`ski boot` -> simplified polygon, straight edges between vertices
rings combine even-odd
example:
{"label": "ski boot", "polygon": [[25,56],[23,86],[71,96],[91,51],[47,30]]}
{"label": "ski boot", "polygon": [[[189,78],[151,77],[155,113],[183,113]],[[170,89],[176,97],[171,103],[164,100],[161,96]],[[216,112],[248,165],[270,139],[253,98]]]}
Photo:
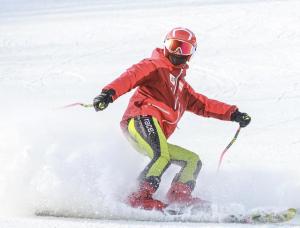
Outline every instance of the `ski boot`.
{"label": "ski boot", "polygon": [[131,194],[129,196],[127,200],[129,205],[135,208],[141,208],[147,210],[157,210],[162,211],[167,205],[160,201],[152,198],[152,196],[156,190],[149,182],[148,182],[145,181],[140,184],[138,191]]}
{"label": "ski boot", "polygon": [[210,202],[201,199],[197,197],[194,197],[191,195],[192,191],[191,187],[189,185],[179,182],[174,182],[176,183],[172,183],[172,185],[167,194],[167,197],[169,204],[175,204],[183,206],[198,206],[209,203]]}

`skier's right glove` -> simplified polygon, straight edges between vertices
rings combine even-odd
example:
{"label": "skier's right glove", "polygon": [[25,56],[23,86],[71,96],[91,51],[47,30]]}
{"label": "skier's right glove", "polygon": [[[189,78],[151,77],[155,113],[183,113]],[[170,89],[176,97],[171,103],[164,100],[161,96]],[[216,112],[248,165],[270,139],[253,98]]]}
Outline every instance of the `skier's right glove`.
{"label": "skier's right glove", "polygon": [[101,94],[94,98],[93,103],[93,105],[96,111],[101,111],[105,109],[109,104],[113,102],[113,100],[112,96],[115,95],[115,90],[111,89],[107,90],[102,90]]}
{"label": "skier's right glove", "polygon": [[240,127],[245,127],[250,123],[251,119],[251,117],[246,113],[242,113],[237,110],[231,115],[231,120],[239,123],[240,125]]}

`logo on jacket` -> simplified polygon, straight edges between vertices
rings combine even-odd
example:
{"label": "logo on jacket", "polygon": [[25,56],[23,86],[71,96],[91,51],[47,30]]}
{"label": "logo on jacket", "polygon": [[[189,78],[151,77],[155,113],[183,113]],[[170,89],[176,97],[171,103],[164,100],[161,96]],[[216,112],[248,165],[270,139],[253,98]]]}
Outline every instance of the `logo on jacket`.
{"label": "logo on jacket", "polygon": [[170,74],[170,81],[173,86],[175,86],[176,82],[176,77],[174,75]]}

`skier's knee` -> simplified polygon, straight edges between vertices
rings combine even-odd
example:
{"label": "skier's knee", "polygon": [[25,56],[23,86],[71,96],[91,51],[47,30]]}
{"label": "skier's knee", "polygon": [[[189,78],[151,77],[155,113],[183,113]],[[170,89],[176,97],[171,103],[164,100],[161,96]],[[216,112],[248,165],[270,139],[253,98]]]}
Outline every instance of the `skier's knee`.
{"label": "skier's knee", "polygon": [[170,162],[170,158],[169,154],[163,154],[165,155],[161,155],[162,160],[163,158],[168,164]]}
{"label": "skier's knee", "polygon": [[198,167],[198,165],[202,166],[202,163],[200,158],[198,154],[193,153],[193,154],[190,158],[190,162],[194,164],[197,164]]}
{"label": "skier's knee", "polygon": [[202,162],[200,158],[197,154],[194,154],[192,157],[191,161],[190,161],[192,166],[194,167],[194,178],[196,179],[202,167]]}
{"label": "skier's knee", "polygon": [[170,155],[167,153],[162,153],[160,154],[156,157],[153,158],[153,160],[157,160],[164,161],[162,162],[167,164],[170,163]]}

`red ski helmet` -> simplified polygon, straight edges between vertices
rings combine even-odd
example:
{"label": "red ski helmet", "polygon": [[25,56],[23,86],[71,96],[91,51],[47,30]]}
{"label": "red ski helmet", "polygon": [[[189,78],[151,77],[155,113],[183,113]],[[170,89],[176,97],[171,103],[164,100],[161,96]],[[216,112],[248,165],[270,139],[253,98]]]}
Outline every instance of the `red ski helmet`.
{"label": "red ski helmet", "polygon": [[195,34],[190,30],[186,28],[180,27],[178,27],[173,29],[169,32],[167,34],[164,41],[164,53],[167,58],[170,54],[172,55],[185,57],[187,62],[189,60],[196,50],[197,46],[197,43]]}

